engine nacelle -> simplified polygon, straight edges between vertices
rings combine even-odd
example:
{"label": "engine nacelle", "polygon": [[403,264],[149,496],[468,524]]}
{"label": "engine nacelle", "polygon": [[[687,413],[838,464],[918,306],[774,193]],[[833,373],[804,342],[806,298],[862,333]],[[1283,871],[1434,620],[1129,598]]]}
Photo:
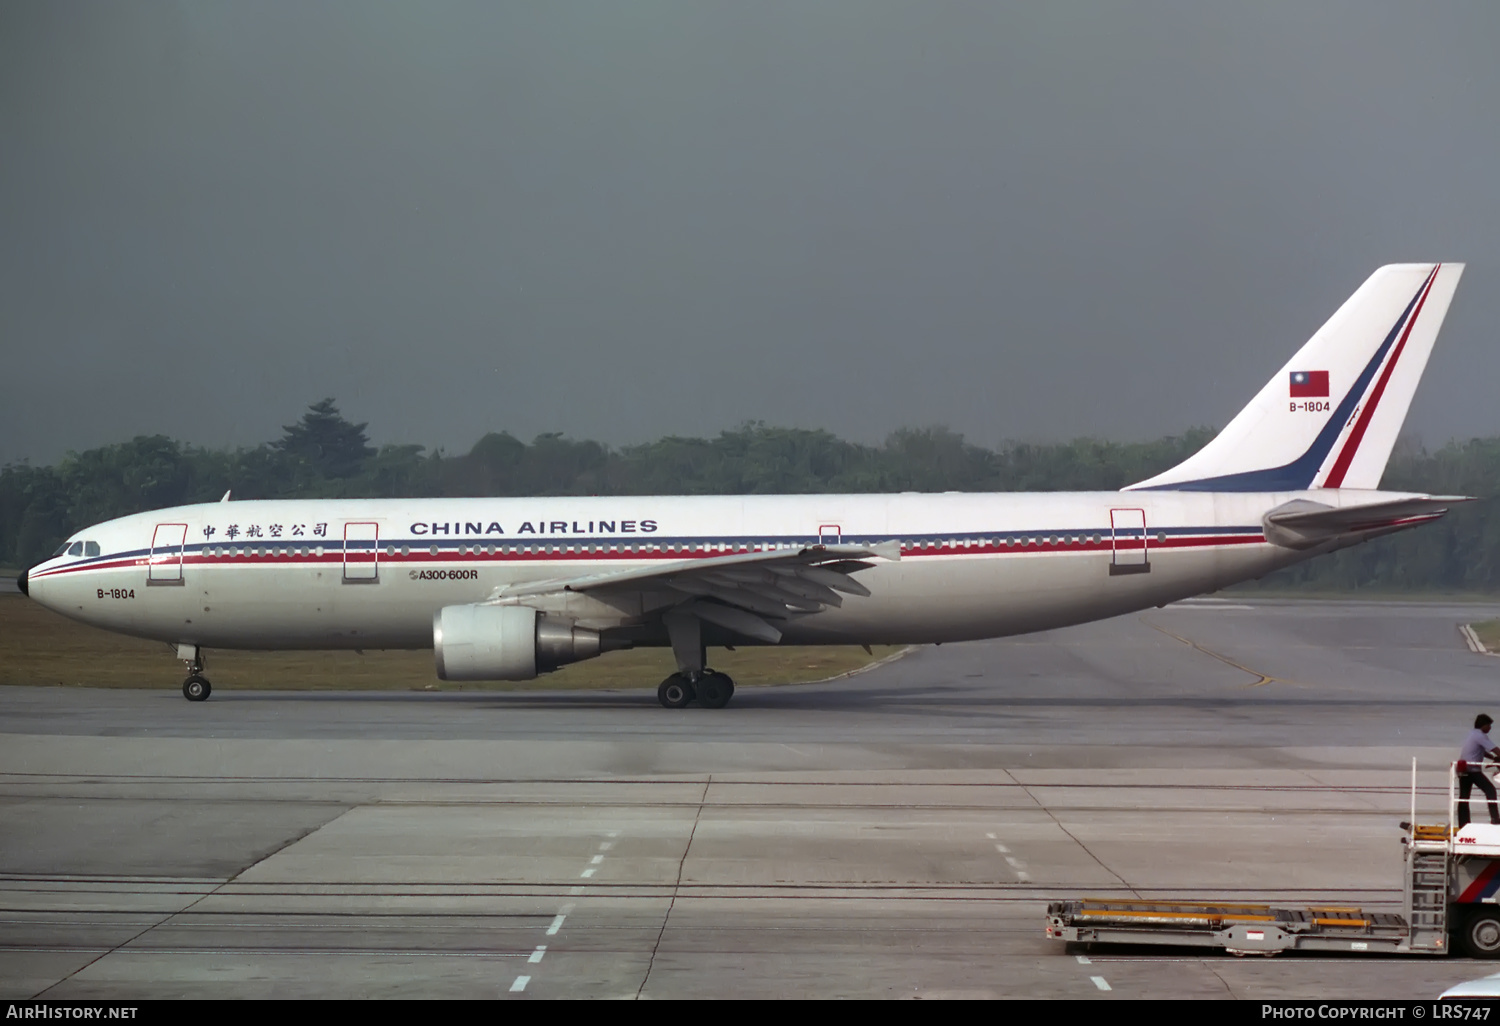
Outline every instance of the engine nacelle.
{"label": "engine nacelle", "polygon": [[599,655],[604,649],[599,633],[524,606],[467,604],[445,607],[434,614],[433,624],[436,671],[439,679],[455,681],[474,680],[529,680],[563,665]]}

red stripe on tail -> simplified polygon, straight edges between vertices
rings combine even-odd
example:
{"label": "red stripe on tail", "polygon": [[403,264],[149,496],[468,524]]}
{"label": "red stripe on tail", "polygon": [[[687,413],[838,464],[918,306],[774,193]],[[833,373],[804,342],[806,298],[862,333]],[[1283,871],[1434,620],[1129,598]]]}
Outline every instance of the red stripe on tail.
{"label": "red stripe on tail", "polygon": [[1434,268],[1424,286],[1421,297],[1370,396],[1355,426],[1324,483],[1324,487],[1335,488],[1340,487],[1377,408],[1381,397],[1408,338],[1419,317],[1428,294],[1442,265],[1438,264]]}

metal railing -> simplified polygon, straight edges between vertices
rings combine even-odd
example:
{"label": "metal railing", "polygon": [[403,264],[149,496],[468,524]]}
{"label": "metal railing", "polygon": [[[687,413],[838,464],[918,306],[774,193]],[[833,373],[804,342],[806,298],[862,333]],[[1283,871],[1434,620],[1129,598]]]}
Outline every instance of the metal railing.
{"label": "metal railing", "polygon": [[[1489,780],[1491,787],[1495,786],[1494,779],[1500,772],[1500,763],[1485,761],[1478,763],[1467,763],[1461,759],[1450,764],[1448,776],[1448,827],[1451,835],[1459,830],[1458,815],[1460,804],[1467,805],[1468,821],[1488,822],[1488,808],[1484,809],[1486,820],[1476,820],[1474,809],[1476,801],[1484,807],[1495,801],[1500,807],[1500,796],[1492,800],[1479,786],[1473,786],[1467,799],[1460,798],[1462,777],[1471,774],[1481,776]],[[1415,824],[1415,798],[1416,760],[1413,758],[1412,793],[1413,824]],[[1500,795],[1500,788],[1495,789]]]}

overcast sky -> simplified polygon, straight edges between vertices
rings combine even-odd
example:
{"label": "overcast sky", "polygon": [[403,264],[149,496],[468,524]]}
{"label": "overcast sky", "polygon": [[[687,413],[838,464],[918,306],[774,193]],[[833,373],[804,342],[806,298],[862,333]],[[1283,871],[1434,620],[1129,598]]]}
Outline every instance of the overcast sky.
{"label": "overcast sky", "polygon": [[64,452],[160,432],[201,445],[258,444],[329,394],[379,442],[411,441],[463,452],[485,431],[559,432],[616,443],[718,431],[752,418],[876,441],[899,426],[944,423],[982,444],[1098,435],[1127,441],[1227,421],[1377,265],[1395,261],[1466,260],[1470,263],[1406,426],[1428,443],[1500,432],[1500,3],[1028,3],[848,0],[408,3],[4,0],[0,27],[0,461],[52,462]]}

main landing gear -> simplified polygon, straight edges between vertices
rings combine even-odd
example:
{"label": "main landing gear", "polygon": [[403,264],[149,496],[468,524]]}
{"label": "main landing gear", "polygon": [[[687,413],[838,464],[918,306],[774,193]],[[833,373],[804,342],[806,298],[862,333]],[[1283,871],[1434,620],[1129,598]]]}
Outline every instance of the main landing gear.
{"label": "main landing gear", "polygon": [[734,692],[734,684],[729,675],[706,668],[706,653],[702,639],[701,621],[683,609],[674,609],[664,614],[663,623],[667,629],[678,671],[663,681],[658,690],[658,699],[664,707],[673,709],[682,708],[695,701],[705,708],[718,709],[727,705]]}
{"label": "main landing gear", "polygon": [[658,699],[665,708],[683,708],[695,700],[704,708],[719,709],[727,705],[734,692],[734,683],[728,675],[712,670],[705,670],[694,673],[674,673],[663,681],[658,689]]}
{"label": "main landing gear", "polygon": [[197,702],[206,701],[212,692],[211,682],[203,675],[203,662],[201,652],[197,645],[177,645],[178,658],[185,663],[189,674],[182,686],[182,693],[187,700]]}

